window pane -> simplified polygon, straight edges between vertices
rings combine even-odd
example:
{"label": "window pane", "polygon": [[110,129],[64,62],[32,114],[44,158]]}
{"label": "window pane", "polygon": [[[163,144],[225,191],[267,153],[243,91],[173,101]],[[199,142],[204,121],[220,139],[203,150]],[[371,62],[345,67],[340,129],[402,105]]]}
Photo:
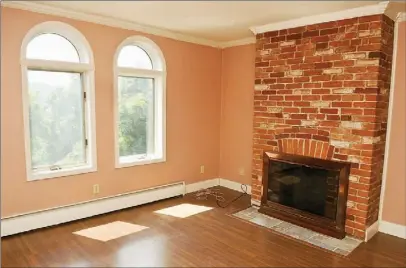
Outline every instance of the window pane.
{"label": "window pane", "polygon": [[30,128],[31,153],[32,167],[37,168],[43,167],[47,168],[54,165],[63,166],[76,166],[85,163],[85,148],[84,119],[83,98],[81,84],[81,74],[77,73],[72,73],[41,71],[36,71],[28,70],[28,77],[30,112],[29,118]]}
{"label": "window pane", "polygon": [[26,56],[27,58],[31,59],[52,60],[56,61],[75,62],[80,62],[78,53],[75,47],[65,38],[59,35],[55,34],[42,34],[37,36],[30,41],[27,47]]}
{"label": "window pane", "polygon": [[125,67],[143,69],[151,69],[153,68],[151,59],[148,55],[144,50],[137,46],[130,45],[122,48],[119,54],[118,59],[118,63],[117,63],[119,67]]}
{"label": "window pane", "polygon": [[152,137],[153,135],[151,127],[153,127],[153,109],[154,105],[153,100],[153,91],[154,79],[150,78],[124,77],[118,77],[118,91],[119,127],[119,153],[120,157],[139,155],[146,155],[148,151],[148,137]]}

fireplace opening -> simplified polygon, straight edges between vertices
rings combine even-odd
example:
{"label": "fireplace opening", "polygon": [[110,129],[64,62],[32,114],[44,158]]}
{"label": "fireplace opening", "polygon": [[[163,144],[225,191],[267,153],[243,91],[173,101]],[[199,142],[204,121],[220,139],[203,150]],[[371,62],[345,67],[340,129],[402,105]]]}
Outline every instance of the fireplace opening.
{"label": "fireplace opening", "polygon": [[335,220],[337,210],[339,171],[307,166],[295,163],[289,163],[278,161],[274,161],[270,163],[268,171],[268,200],[277,203],[328,218]]}
{"label": "fireplace opening", "polygon": [[350,164],[348,163],[325,160],[308,157],[272,152],[264,153],[263,193],[260,212],[273,216],[334,237],[341,238],[345,237],[345,214]]}

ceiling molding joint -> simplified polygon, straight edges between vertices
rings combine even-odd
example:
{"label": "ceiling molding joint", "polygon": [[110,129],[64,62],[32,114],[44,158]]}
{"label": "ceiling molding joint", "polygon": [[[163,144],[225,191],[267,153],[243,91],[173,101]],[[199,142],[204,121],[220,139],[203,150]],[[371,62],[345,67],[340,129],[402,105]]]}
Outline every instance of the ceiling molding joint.
{"label": "ceiling molding joint", "polygon": [[321,23],[340,20],[371,15],[380,14],[384,13],[390,1],[386,1],[384,2],[380,2],[377,4],[360,7],[333,12],[327,13],[290,20],[251,27],[250,30],[256,35],[261,33],[279,30],[292,28]]}

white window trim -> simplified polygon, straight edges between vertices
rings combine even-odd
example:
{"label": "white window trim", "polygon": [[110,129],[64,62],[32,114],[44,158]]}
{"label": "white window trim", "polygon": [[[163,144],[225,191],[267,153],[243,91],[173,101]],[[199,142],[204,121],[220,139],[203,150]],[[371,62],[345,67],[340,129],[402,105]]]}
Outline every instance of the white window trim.
{"label": "white window trim", "polygon": [[[23,40],[20,53],[20,58],[22,78],[22,97],[25,145],[26,167],[27,180],[31,181],[61,177],[93,172],[97,171],[96,127],[95,100],[94,77],[94,64],[92,50],[86,38],[75,28],[67,24],[56,21],[48,21],[34,26],[26,35]],[[85,107],[86,111],[84,120],[88,142],[86,155],[88,164],[80,166],[51,171],[51,170],[36,172],[32,170],[31,156],[29,114],[29,103],[27,73],[29,68],[34,69],[52,71],[65,71],[78,72],[82,73],[82,83],[83,89],[86,93],[86,98]],[[54,33],[62,36],[72,43],[77,50],[81,62],[77,63],[53,61],[30,59],[26,59],[26,52],[29,42],[38,35],[47,33]]]}
{"label": "white window trim", "polygon": [[[114,114],[115,158],[115,167],[120,168],[164,162],[166,161],[166,64],[164,56],[158,45],[148,38],[141,36],[133,36],[124,40],[118,47],[115,54],[114,59],[113,74],[114,72]],[[159,154],[155,155],[151,154],[145,158],[135,156],[121,157],[128,159],[125,161],[120,161],[118,137],[119,133],[118,124],[119,120],[118,103],[118,76],[128,76],[137,77],[154,78],[154,130],[155,128],[154,143],[156,147],[158,147]],[[119,54],[122,48],[128,45],[134,45],[143,49],[149,56],[153,64],[153,70],[149,70],[123,67],[118,67],[117,63]]]}

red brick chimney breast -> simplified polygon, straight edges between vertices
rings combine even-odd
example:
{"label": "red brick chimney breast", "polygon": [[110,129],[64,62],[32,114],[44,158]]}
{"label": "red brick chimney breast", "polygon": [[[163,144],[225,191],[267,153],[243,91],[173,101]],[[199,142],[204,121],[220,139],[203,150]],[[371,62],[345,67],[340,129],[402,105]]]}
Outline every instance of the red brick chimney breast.
{"label": "red brick chimney breast", "polygon": [[258,202],[261,198],[262,156],[264,151],[270,150],[334,160],[352,162],[347,206],[346,233],[364,239],[366,229],[378,219],[379,200],[384,157],[393,48],[394,22],[384,15],[374,15],[263,33],[256,36],[256,73],[254,101],[253,173],[252,178],[252,198]]}

